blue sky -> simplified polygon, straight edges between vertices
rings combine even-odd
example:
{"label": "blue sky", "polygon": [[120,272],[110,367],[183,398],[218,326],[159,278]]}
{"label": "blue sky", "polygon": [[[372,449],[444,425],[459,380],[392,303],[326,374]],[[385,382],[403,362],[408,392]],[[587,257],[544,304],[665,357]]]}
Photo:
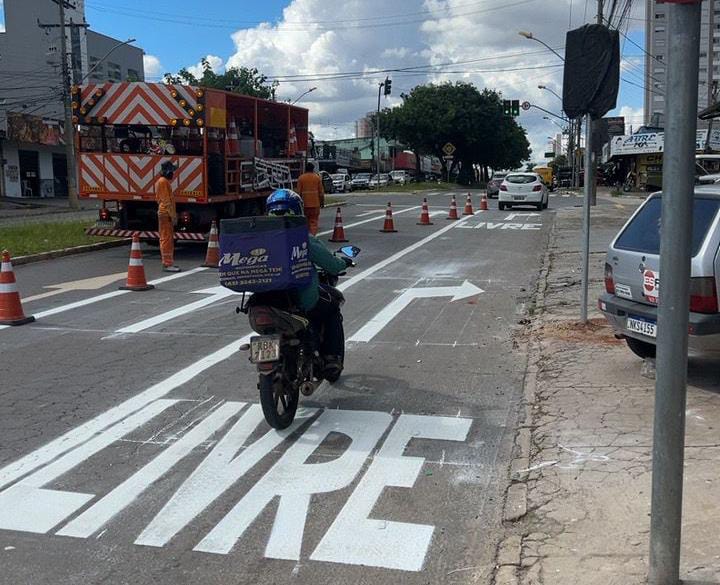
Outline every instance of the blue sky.
{"label": "blue sky", "polygon": [[[202,56],[213,55],[220,65],[227,63],[258,67],[263,73],[279,75],[308,74],[414,66],[425,63],[456,63],[486,53],[490,58],[480,74],[444,74],[431,77],[395,77],[395,87],[404,90],[423,82],[461,79],[501,90],[505,96],[525,99],[557,112],[561,104],[547,92],[536,89],[539,82],[561,91],[561,69],[542,69],[556,59],[550,54],[519,58],[517,65],[539,66],[538,72],[485,73],[490,68],[503,67],[507,60],[494,62],[491,56],[543,51],[541,46],[517,36],[513,30],[530,30],[555,47],[562,47],[565,31],[592,19],[582,0],[395,0],[345,0],[341,3],[322,0],[155,0],[86,0],[86,17],[93,29],[122,39],[134,37],[147,54],[159,60],[159,73],[197,64]],[[353,121],[372,108],[372,95],[377,93],[376,79],[326,82],[282,83],[280,97],[294,97],[318,83],[318,90],[302,101],[310,110],[316,133],[326,137],[352,135]],[[643,52],[623,39],[625,57],[633,62],[621,75],[629,81],[622,83],[616,114],[624,107],[628,125],[640,126],[643,100],[643,84]],[[534,152],[542,151],[548,135],[554,135],[555,127],[538,115],[528,114],[520,120],[531,136]],[[643,47],[642,14],[636,13],[627,36]],[[389,22],[391,26],[374,28],[365,23]],[[393,19],[406,19],[400,26],[392,25]],[[399,102],[395,96],[386,105]],[[347,24],[360,26],[350,31]]]}

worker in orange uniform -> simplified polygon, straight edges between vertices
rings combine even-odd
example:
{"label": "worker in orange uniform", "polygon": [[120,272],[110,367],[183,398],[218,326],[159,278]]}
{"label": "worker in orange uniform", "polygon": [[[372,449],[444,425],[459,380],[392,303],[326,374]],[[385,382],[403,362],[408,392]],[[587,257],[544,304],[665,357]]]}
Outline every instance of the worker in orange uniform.
{"label": "worker in orange uniform", "polygon": [[304,205],[305,215],[308,221],[309,230],[310,234],[314,235],[318,234],[320,210],[324,206],[325,200],[325,193],[320,175],[314,172],[315,168],[313,163],[307,163],[305,167],[305,172],[298,178],[296,192],[301,196]]}
{"label": "worker in orange uniform", "polygon": [[171,182],[173,178],[176,167],[170,160],[161,164],[161,177],[156,180],[155,187],[156,199],[158,206],[158,216],[160,248],[164,272],[181,272],[180,268],[174,265],[174,227],[177,223],[177,215],[174,195],[173,195]]}

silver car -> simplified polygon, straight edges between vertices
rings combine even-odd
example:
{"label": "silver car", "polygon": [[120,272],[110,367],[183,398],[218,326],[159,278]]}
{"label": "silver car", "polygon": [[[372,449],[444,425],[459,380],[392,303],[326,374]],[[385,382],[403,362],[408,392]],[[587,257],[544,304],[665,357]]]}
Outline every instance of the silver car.
{"label": "silver car", "polygon": [[[609,246],[605,268],[605,293],[599,298],[598,305],[613,328],[617,337],[624,338],[632,351],[641,358],[655,357],[657,330],[657,305],[661,282],[659,253],[660,241],[661,192],[649,197],[637,210]],[[720,272],[720,187],[697,187],[695,191],[690,290],[689,347],[692,352],[706,352],[720,349],[720,314],[717,294]]]}

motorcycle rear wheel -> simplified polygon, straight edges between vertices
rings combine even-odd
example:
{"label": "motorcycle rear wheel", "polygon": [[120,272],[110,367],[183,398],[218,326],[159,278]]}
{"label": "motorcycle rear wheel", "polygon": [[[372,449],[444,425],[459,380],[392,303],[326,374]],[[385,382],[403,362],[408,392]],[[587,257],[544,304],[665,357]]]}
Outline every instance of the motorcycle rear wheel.
{"label": "motorcycle rear wheel", "polygon": [[299,398],[299,391],[290,389],[287,392],[278,376],[271,375],[260,375],[259,379],[260,401],[265,419],[271,427],[280,430],[287,428],[292,424],[297,410]]}

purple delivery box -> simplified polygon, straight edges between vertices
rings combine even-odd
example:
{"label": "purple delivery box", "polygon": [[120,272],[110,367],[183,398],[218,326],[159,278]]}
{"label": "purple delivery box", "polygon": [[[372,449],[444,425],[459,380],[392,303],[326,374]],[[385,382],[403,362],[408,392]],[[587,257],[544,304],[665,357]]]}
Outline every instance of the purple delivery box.
{"label": "purple delivery box", "polygon": [[220,254],[219,269],[221,285],[237,292],[260,292],[293,289],[311,283],[314,268],[309,258],[308,233],[307,220],[303,217],[268,217],[262,216],[222,220],[220,234]]}

